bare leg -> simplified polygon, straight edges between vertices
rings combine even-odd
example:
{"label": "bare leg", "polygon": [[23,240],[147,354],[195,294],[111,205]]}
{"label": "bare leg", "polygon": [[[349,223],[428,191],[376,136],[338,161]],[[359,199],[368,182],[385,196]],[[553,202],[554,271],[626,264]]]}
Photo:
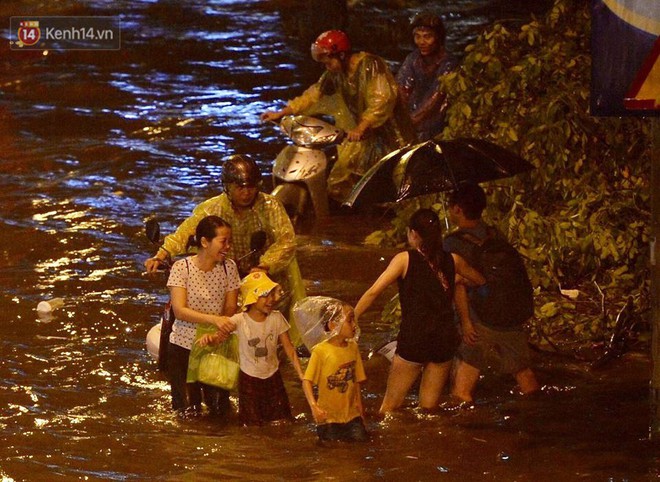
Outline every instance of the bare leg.
{"label": "bare leg", "polygon": [[468,402],[473,402],[473,392],[479,378],[480,371],[476,368],[459,359],[457,365],[456,372],[452,394],[462,400]]}
{"label": "bare leg", "polygon": [[427,363],[423,369],[419,395],[419,407],[426,409],[434,409],[438,407],[439,399],[443,389],[448,379],[452,364],[451,360],[442,364],[434,363]]}
{"label": "bare leg", "polygon": [[388,378],[386,392],[381,406],[379,412],[382,414],[395,410],[402,406],[406,395],[418,377],[422,367],[420,365],[406,361],[397,355],[395,355],[392,362]]}
{"label": "bare leg", "polygon": [[526,368],[516,373],[514,376],[517,382],[521,392],[526,395],[537,391],[541,388],[536,378],[534,372],[530,368]]}

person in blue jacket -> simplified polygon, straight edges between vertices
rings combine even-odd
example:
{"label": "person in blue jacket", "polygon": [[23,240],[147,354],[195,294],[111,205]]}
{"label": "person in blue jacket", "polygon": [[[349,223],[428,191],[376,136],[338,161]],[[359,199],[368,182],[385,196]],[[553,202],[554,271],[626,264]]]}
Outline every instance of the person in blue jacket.
{"label": "person in blue jacket", "polygon": [[412,33],[416,49],[407,56],[397,74],[396,79],[399,86],[399,91],[404,103],[408,107],[413,125],[420,142],[430,139],[442,131],[444,124],[446,104],[446,95],[440,91],[438,79],[443,75],[453,70],[456,66],[456,60],[448,54],[445,48],[445,27],[440,17],[427,11],[416,14],[411,21]]}

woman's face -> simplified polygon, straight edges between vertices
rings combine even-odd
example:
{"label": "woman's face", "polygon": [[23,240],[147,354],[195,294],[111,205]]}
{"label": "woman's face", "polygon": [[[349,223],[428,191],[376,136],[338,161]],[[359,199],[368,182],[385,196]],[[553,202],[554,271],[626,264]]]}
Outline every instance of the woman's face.
{"label": "woman's face", "polygon": [[414,42],[422,56],[430,55],[438,50],[439,46],[435,33],[432,29],[425,27],[414,28],[413,35]]}
{"label": "woman's face", "polygon": [[203,238],[202,248],[209,254],[209,256],[217,262],[223,262],[226,258],[226,256],[231,246],[232,236],[231,229],[227,227],[217,227],[215,232],[216,234],[214,238],[210,240]]}

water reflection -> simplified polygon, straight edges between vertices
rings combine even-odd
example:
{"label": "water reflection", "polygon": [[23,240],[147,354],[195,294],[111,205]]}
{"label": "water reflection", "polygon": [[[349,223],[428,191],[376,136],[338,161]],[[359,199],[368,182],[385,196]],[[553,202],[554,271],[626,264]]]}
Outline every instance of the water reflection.
{"label": "water reflection", "polygon": [[[157,479],[344,480],[433,480],[443,476],[458,480],[565,480],[573,478],[642,477],[657,470],[649,448],[640,441],[646,429],[646,358],[628,360],[598,378],[569,361],[539,358],[545,387],[539,398],[526,400],[509,393],[510,385],[496,378],[484,379],[479,404],[472,410],[448,408],[434,415],[410,409],[383,421],[370,418],[371,445],[320,447],[304,398],[290,367],[284,366],[284,379],[298,421],[292,425],[243,430],[234,423],[219,425],[204,418],[180,421],[169,412],[168,388],[145,349],[145,337],[166,298],[165,279],[139,276],[140,263],[153,249],[143,234],[144,219],[158,216],[164,233],[172,231],[199,201],[219,192],[220,157],[235,152],[251,152],[266,172],[285,141],[271,127],[260,124],[258,114],[278,99],[290,98],[319,76],[318,68],[308,60],[308,45],[300,45],[291,30],[294,18],[279,13],[285,1],[60,1],[12,0],[0,3],[4,16],[38,13],[45,15],[120,15],[124,42],[120,52],[3,52],[0,63],[0,213],[0,268],[2,323],[0,330],[0,427],[4,440],[0,473],[4,480],[90,479],[95,480]],[[392,254],[361,246],[365,235],[386,221],[341,215],[299,239],[300,264],[310,293],[332,296],[354,302],[383,269]],[[411,12],[373,4],[355,12],[349,22],[363,26],[357,44],[384,54],[395,66],[407,53],[389,40],[398,31],[390,19],[405,20]],[[487,0],[454,0],[441,4],[450,31],[449,41],[457,50],[504,7]],[[370,415],[376,412],[384,389],[388,365],[378,354],[369,358],[365,402]],[[380,346],[392,335],[374,312],[362,322],[363,354]],[[34,312],[38,301],[58,296],[68,304],[46,317]]]}

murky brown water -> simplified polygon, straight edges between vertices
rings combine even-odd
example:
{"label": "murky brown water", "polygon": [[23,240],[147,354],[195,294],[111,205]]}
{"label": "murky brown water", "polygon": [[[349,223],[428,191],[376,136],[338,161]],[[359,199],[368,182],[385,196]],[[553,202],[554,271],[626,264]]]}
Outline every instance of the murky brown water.
{"label": "murky brown water", "polygon": [[[544,393],[526,400],[510,394],[511,381],[491,376],[481,384],[477,409],[427,416],[410,409],[383,423],[371,418],[372,443],[360,446],[319,447],[301,389],[287,366],[285,373],[297,423],[260,429],[218,426],[204,419],[181,422],[170,416],[168,389],[145,350],[144,338],[165,299],[164,280],[140,277],[141,261],[153,251],[143,236],[143,220],[157,213],[168,233],[198,202],[216,193],[220,157],[233,152],[253,153],[265,170],[285,141],[273,129],[258,122],[258,112],[298,92],[320,72],[308,59],[307,48],[290,35],[297,19],[283,1],[72,1],[4,0],[0,3],[1,29],[6,39],[10,15],[121,15],[123,43],[120,52],[10,52],[6,40],[0,40],[0,307],[2,311],[0,377],[0,476],[5,480],[474,480],[524,481],[657,479],[659,471],[654,449],[647,442],[649,361],[645,355],[629,355],[602,373],[590,373],[585,364],[538,354],[537,358]],[[354,302],[384,267],[391,253],[364,247],[361,240],[382,221],[342,215],[299,239],[299,257],[310,294],[326,294]],[[449,0],[438,9],[447,14],[451,45],[464,45],[477,28],[496,18],[515,16],[499,2],[480,0]],[[382,6],[383,2],[353,14],[351,25],[378,52],[395,19],[405,19],[411,12]],[[388,366],[378,354],[368,361],[367,410],[372,414],[378,409]],[[373,312],[362,322],[364,356],[392,335]],[[68,304],[51,319],[39,318],[34,310],[39,300],[62,296]],[[395,64],[406,53],[393,44],[384,51]]]}

